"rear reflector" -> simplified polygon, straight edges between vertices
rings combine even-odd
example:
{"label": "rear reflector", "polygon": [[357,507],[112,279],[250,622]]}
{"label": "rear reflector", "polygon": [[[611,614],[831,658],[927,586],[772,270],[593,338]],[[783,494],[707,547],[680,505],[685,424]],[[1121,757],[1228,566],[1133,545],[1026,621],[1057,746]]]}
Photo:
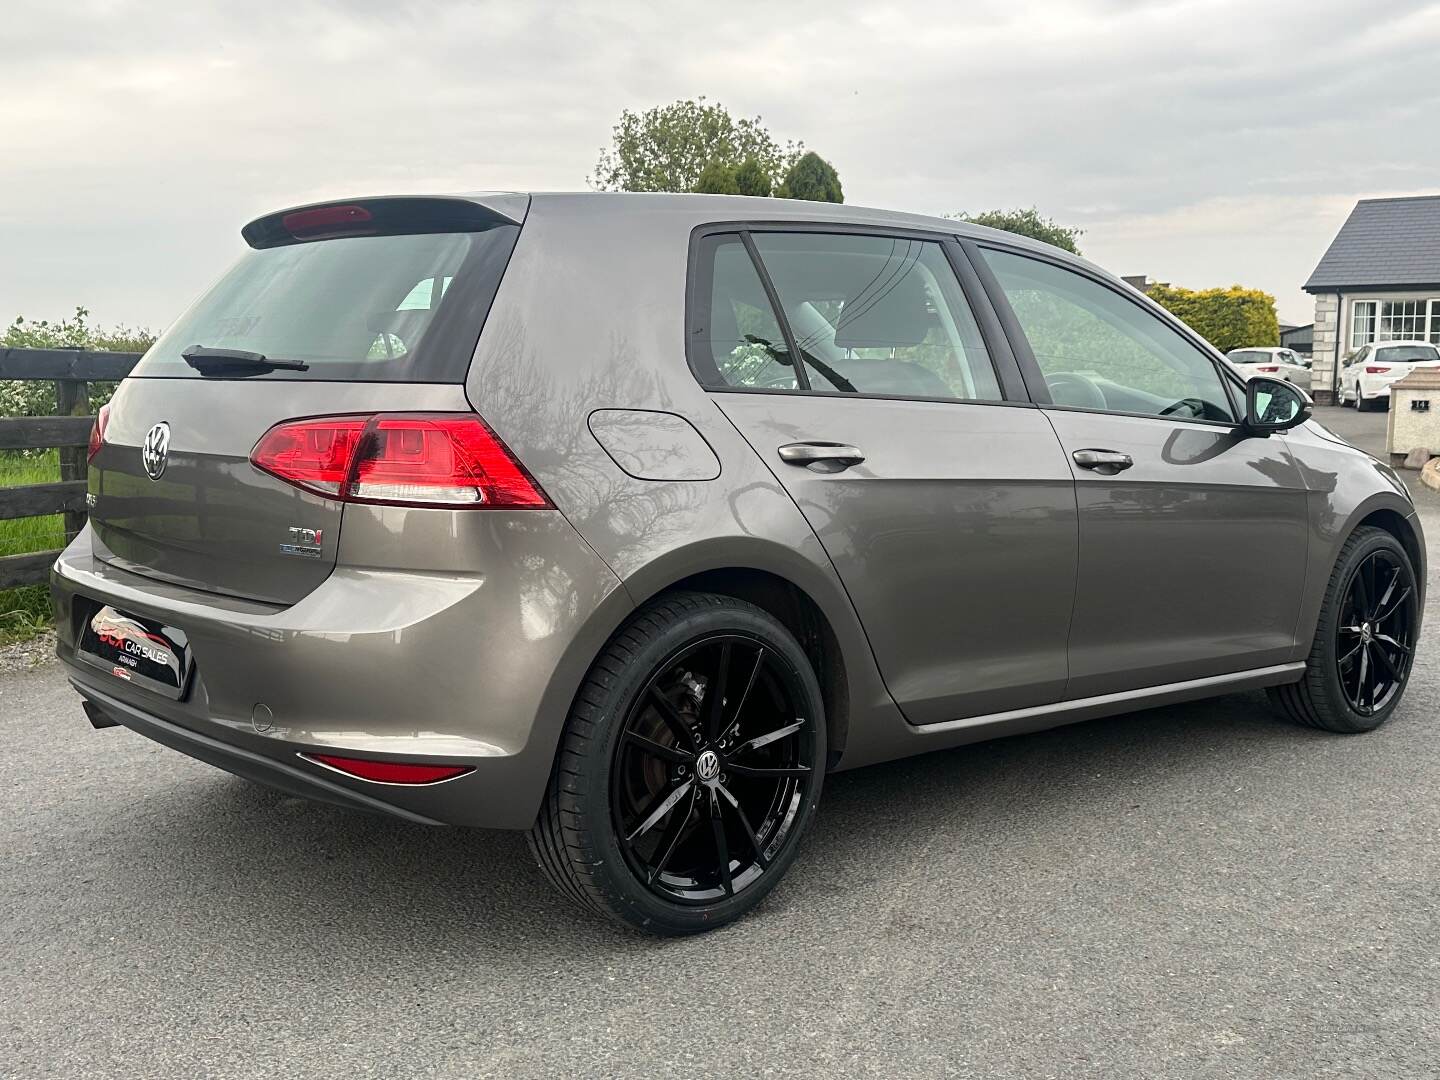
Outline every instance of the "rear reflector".
{"label": "rear reflector", "polygon": [[1368,374],[1382,374],[1390,371],[1389,366],[1366,366],[1365,371]]}
{"label": "rear reflector", "polygon": [[455,778],[473,771],[472,767],[464,766],[406,763],[358,759],[334,755],[312,753],[299,755],[303,758],[366,781],[391,784],[418,785],[431,784]]}
{"label": "rear reflector", "polygon": [[504,509],[550,508],[550,501],[501,441],[475,414],[381,414],[368,416],[325,417],[283,422],[266,432],[252,452],[250,461],[257,467],[307,491],[349,502],[449,508]]}
{"label": "rear reflector", "polygon": [[93,424],[89,437],[87,452],[87,462],[92,461],[103,445],[110,407],[108,402],[99,409]]}

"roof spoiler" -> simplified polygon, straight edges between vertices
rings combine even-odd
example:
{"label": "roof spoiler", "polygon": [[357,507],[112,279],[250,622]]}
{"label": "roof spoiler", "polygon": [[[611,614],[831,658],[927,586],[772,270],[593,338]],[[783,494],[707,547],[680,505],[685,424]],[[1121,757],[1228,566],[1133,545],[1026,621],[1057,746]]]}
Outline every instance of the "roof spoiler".
{"label": "roof spoiler", "polygon": [[451,232],[483,231],[502,225],[522,225],[529,208],[528,194],[498,193],[462,196],[418,197],[403,196],[340,200],[302,205],[257,218],[242,228],[242,237],[251,248],[269,248],[340,237]]}

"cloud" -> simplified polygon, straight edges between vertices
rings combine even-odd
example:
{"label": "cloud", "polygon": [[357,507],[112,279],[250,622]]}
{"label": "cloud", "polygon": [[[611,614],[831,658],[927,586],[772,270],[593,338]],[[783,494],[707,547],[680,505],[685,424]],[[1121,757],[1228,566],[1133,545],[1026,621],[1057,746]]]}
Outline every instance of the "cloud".
{"label": "cloud", "polygon": [[318,0],[212,5],[161,1],[20,2],[0,30],[0,147],[0,308],[43,318],[85,302],[100,320],[165,324],[239,249],[238,226],[258,213],[313,198],[365,192],[581,187],[619,112],[703,93],[744,115],[761,114],[777,137],[802,139],[837,164],[851,202],[927,212],[1031,205],[1086,230],[1086,252],[1111,266],[1198,287],[1241,280],[1277,294],[1283,316],[1309,318],[1299,287],[1357,196],[1424,190],[1440,174],[1434,60],[1440,52],[1440,7],[1392,2],[1381,16],[1361,5],[1320,0],[1254,2],[1053,2],[757,4],[340,3]]}

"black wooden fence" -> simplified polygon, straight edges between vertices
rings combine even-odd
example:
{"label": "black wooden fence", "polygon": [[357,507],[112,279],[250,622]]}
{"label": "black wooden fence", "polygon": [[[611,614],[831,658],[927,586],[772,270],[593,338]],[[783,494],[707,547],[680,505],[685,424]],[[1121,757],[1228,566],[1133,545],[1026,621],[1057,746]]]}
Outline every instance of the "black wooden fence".
{"label": "black wooden fence", "polygon": [[[63,513],[66,541],[78,534],[86,520],[87,446],[93,420],[89,413],[88,383],[96,381],[117,381],[125,377],[139,359],[139,354],[61,349],[0,349],[0,380],[54,381],[57,402],[56,415],[32,417],[0,417],[0,451],[59,448],[60,482],[0,488],[0,520]],[[45,581],[59,549],[0,556],[0,589]]]}

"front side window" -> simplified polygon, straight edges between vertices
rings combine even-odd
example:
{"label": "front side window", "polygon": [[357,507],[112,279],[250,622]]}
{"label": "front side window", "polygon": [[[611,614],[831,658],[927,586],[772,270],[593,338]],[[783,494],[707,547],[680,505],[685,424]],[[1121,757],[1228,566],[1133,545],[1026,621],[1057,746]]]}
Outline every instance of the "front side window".
{"label": "front side window", "polygon": [[703,382],[714,387],[998,402],[1003,397],[976,321],[939,243],[870,235],[757,232],[750,238],[777,297],[800,361],[797,370],[780,319],[768,299],[765,285],[739,234],[712,235],[701,239],[691,310],[691,358]]}
{"label": "front side window", "polygon": [[1221,376],[1210,358],[1173,328],[1132,301],[1085,276],[1041,260],[988,249],[983,253],[1018,319],[1056,405],[1115,412],[1228,422],[1235,419]]}

